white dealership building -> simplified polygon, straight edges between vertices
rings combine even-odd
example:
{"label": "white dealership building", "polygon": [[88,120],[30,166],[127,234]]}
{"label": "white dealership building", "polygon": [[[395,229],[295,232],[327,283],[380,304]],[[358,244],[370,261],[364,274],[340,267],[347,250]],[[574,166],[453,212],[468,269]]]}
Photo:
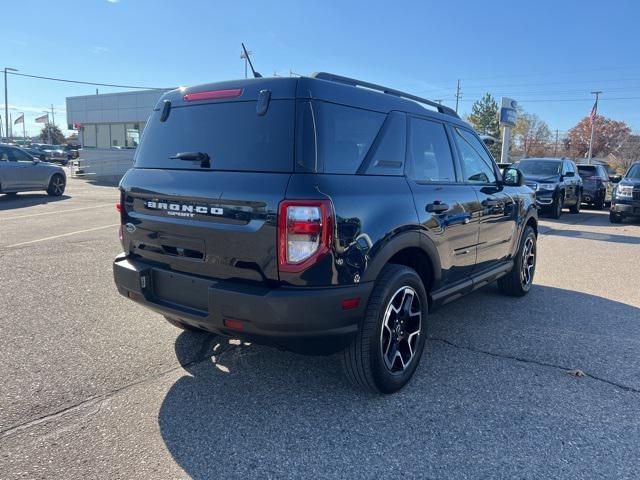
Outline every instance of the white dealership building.
{"label": "white dealership building", "polygon": [[70,97],[66,98],[66,107],[68,130],[77,130],[79,141],[82,147],[79,171],[86,175],[117,180],[131,167],[135,150],[138,145],[147,120],[159,99],[167,90],[154,89],[117,93],[100,94]]}

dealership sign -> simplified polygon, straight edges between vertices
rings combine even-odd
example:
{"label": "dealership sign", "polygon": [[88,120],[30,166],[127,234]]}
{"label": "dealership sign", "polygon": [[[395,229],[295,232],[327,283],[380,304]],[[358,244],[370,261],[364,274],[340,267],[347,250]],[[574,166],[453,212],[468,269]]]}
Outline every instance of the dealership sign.
{"label": "dealership sign", "polygon": [[514,100],[503,96],[502,101],[502,106],[500,112],[499,119],[500,125],[505,126],[511,127],[515,126],[517,119],[517,102]]}

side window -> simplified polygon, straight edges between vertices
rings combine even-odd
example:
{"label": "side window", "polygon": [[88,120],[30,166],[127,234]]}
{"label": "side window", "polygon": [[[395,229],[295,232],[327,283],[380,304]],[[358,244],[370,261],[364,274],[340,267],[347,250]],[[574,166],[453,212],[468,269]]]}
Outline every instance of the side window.
{"label": "side window", "polygon": [[317,137],[319,162],[324,166],[324,173],[354,174],[364,159],[379,131],[387,115],[381,113],[319,101],[313,101],[314,106],[318,133]]}
{"label": "side window", "polygon": [[463,177],[465,181],[473,183],[495,183],[497,179],[494,168],[494,161],[487,153],[479,140],[471,133],[459,128],[454,128],[454,136],[459,150],[463,173]]}
{"label": "side window", "polygon": [[32,162],[32,158],[27,154],[24,152],[18,149],[11,149],[11,154],[13,158],[14,161],[27,162]]}
{"label": "side window", "polygon": [[410,120],[410,146],[409,151],[412,161],[412,177],[417,181],[429,181],[436,182],[441,181],[452,182],[456,181],[455,171],[449,142],[446,133],[444,124],[413,117]]}
{"label": "side window", "polygon": [[9,159],[8,150],[4,148],[0,148],[0,161],[9,161]]}

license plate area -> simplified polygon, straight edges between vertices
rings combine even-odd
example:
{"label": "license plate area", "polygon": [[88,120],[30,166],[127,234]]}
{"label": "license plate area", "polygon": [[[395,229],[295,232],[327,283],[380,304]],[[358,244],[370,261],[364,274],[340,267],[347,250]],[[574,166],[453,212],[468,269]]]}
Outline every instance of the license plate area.
{"label": "license plate area", "polygon": [[152,269],[152,277],[153,293],[156,300],[161,303],[166,303],[181,309],[196,310],[204,314],[208,313],[208,292],[211,282],[195,277],[174,272],[167,271],[159,269]]}

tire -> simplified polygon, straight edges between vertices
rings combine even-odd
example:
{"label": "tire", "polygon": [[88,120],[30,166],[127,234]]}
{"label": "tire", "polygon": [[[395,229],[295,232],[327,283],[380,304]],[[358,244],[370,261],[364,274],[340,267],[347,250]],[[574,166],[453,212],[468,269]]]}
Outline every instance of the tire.
{"label": "tire", "polygon": [[551,218],[558,219],[561,217],[562,213],[563,206],[564,200],[564,194],[560,193],[558,193],[554,202],[552,205],[550,214]]}
{"label": "tire", "polygon": [[623,220],[622,216],[613,212],[610,212],[609,217],[610,223],[618,224],[622,223]]}
{"label": "tire", "polygon": [[402,265],[388,264],[383,269],[378,277],[355,339],[341,354],[344,371],[351,383],[369,392],[380,394],[388,394],[396,392],[406,385],[413,375],[420,361],[426,338],[426,319],[428,307],[427,295],[421,279],[413,269]]}
{"label": "tire", "polygon": [[582,192],[578,192],[578,193],[575,205],[571,206],[569,211],[573,214],[579,214],[581,209],[582,196]]}
{"label": "tire", "polygon": [[207,331],[206,330],[191,326],[187,324],[183,323],[176,319],[166,316],[165,317],[166,321],[172,325],[176,327],[185,331],[187,331],[199,333],[211,333]]}
{"label": "tire", "polygon": [[507,295],[520,297],[526,295],[529,291],[532,285],[535,273],[537,254],[537,239],[533,227],[527,226],[522,236],[520,243],[514,262],[513,269],[506,275],[498,279],[498,286],[503,293]]}
{"label": "tire", "polygon": [[56,172],[51,178],[49,184],[47,188],[47,194],[50,196],[59,196],[63,195],[66,185],[66,181],[64,176]]}

